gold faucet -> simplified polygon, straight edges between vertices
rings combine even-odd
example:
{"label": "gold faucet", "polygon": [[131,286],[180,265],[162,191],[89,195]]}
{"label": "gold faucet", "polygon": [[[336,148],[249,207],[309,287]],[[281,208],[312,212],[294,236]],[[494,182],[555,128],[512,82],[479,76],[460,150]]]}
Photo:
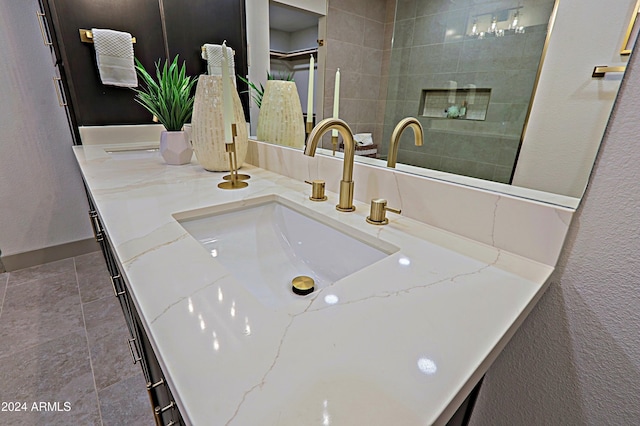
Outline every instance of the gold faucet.
{"label": "gold faucet", "polygon": [[415,117],[407,117],[400,121],[395,128],[392,134],[388,156],[387,163],[387,167],[395,168],[397,159],[398,147],[400,138],[403,132],[407,127],[411,127],[414,132],[415,146],[423,146],[424,134],[421,123]]}
{"label": "gold faucet", "polygon": [[352,132],[347,123],[340,119],[334,118],[327,118],[318,123],[309,134],[304,153],[305,155],[314,157],[318,143],[321,137],[329,130],[336,130],[342,135],[344,144],[343,173],[342,180],[340,181],[339,204],[335,206],[338,211],[349,212],[356,210],[353,205],[353,197],[354,191],[353,172],[355,153],[355,144]]}

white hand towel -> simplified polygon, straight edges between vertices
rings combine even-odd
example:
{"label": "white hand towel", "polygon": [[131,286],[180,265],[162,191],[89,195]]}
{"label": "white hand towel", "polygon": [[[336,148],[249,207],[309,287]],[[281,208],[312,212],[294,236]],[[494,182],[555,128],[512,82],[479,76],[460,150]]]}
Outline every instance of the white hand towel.
{"label": "white hand towel", "polygon": [[354,140],[357,144],[359,146],[366,146],[373,145],[372,134],[370,133],[358,133],[354,135]]}
{"label": "white hand towel", "polygon": [[134,55],[132,37],[130,33],[116,31],[105,29],[97,29],[93,28],[92,31],[96,56],[97,64],[102,84],[124,87],[138,87],[137,77],[134,65]]}
{"label": "white hand towel", "polygon": [[[222,45],[210,44],[205,44],[202,53],[202,58],[208,61],[208,74],[211,75],[222,76],[222,60],[223,56],[222,51]],[[236,84],[235,71],[234,50],[227,46],[227,57],[229,61],[229,73],[235,85]]]}

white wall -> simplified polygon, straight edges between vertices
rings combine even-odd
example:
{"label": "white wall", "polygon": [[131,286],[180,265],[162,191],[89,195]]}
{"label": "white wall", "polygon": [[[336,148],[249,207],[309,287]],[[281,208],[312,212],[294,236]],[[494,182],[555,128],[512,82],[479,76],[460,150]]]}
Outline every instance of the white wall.
{"label": "white wall", "polygon": [[572,222],[563,253],[549,290],[487,374],[471,421],[472,426],[529,425],[639,425],[640,421],[640,169],[640,145],[637,141],[640,133],[640,52],[636,51],[632,58],[582,203]]}
{"label": "white wall", "polygon": [[[272,49],[285,52],[316,48],[318,36],[318,26],[311,27],[291,33],[270,29],[270,45]],[[309,74],[309,56],[295,60],[281,60],[271,59],[270,65],[272,72],[278,72],[282,73],[293,74],[301,104],[303,113],[307,113]],[[314,83],[314,99],[316,102],[318,98],[315,94],[316,87],[318,86]],[[314,74],[317,69],[317,59],[314,68]],[[317,106],[314,106],[314,111],[318,111]],[[314,77],[317,82],[317,75]]]}
{"label": "white wall", "polygon": [[87,214],[88,207],[78,168],[72,153],[72,141],[64,110],[58,103],[52,79],[55,71],[49,48],[43,44],[36,15],[38,9],[37,0],[0,1],[0,94],[0,219],[0,248],[3,256],[18,254],[70,242],[91,238],[92,234]]}
{"label": "white wall", "polygon": [[293,32],[289,32],[272,29],[269,30],[270,44],[270,49],[282,52],[288,52],[307,49],[312,49],[317,47],[318,31],[318,25]]}
{"label": "white wall", "polygon": [[590,76],[595,65],[624,65],[626,58],[618,55],[636,0],[623,0],[612,2],[597,0],[559,0],[559,5],[535,98],[513,181],[513,185],[576,197],[582,195],[621,80],[621,74],[610,75],[603,79],[595,79]]}
{"label": "white wall", "polygon": [[273,29],[269,29],[269,46],[271,50],[275,50],[281,52],[287,52],[291,50],[291,33],[283,31]]}
{"label": "white wall", "polygon": [[317,47],[318,31],[318,25],[291,33],[290,44],[290,50],[294,51],[299,50],[308,49]]}
{"label": "white wall", "polygon": [[[249,81],[253,82],[259,87],[260,82],[266,86],[267,74],[270,70],[270,63],[269,48],[270,44],[269,35],[269,0],[245,0],[246,12],[247,41],[248,45],[248,75]],[[255,135],[257,131],[259,109],[252,100],[250,103],[250,109],[251,135]]]}

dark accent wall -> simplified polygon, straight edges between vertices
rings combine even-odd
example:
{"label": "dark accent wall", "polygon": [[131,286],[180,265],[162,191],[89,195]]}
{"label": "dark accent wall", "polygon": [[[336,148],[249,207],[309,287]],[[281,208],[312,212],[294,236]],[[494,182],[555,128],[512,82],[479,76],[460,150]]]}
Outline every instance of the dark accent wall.
{"label": "dark accent wall", "polygon": [[[177,54],[186,62],[188,75],[196,76],[206,72],[206,62],[200,58],[200,46],[205,43],[221,43],[225,38],[228,45],[235,49],[236,74],[246,75],[247,69],[244,0],[198,0],[185,3],[177,0],[46,0],[53,19],[53,33],[56,40],[58,61],[64,68],[63,80],[68,92],[77,126],[132,124],[152,123],[150,114],[134,101],[134,93],[131,89],[102,85],[99,78],[93,44],[81,43],[78,29],[105,28],[129,32],[136,38],[137,42],[134,46],[134,54],[148,70],[153,70],[154,62],[165,59],[168,50],[170,60]],[[247,112],[248,97],[242,93],[241,98]],[[166,38],[163,29],[163,19],[166,30]],[[239,84],[239,91],[243,91],[243,86]]]}
{"label": "dark accent wall", "polygon": [[248,93],[241,93],[247,89],[247,85],[237,78],[237,75],[246,76],[248,72],[247,53],[245,4],[244,0],[190,0],[186,2],[182,0],[163,0],[164,12],[166,22],[168,46],[171,56],[179,54],[181,59],[185,60],[189,74],[194,75],[205,74],[207,70],[207,64],[201,57],[201,46],[206,43],[221,44],[226,40],[228,46],[235,50],[235,56],[236,82],[247,120],[249,119],[249,100]]}

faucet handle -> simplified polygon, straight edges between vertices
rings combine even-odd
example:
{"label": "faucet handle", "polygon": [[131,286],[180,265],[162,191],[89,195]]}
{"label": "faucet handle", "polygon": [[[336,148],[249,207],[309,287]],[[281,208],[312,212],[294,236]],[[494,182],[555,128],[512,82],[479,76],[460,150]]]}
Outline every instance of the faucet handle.
{"label": "faucet handle", "polygon": [[401,214],[401,210],[387,207],[387,199],[372,199],[370,207],[370,215],[365,219],[368,223],[376,225],[385,225],[389,223],[389,221],[386,217],[386,210],[397,214]]}
{"label": "faucet handle", "polygon": [[312,195],[308,198],[312,201],[323,201],[327,200],[327,196],[325,194],[325,180],[320,180],[306,181],[305,179],[305,183],[312,185]]}

